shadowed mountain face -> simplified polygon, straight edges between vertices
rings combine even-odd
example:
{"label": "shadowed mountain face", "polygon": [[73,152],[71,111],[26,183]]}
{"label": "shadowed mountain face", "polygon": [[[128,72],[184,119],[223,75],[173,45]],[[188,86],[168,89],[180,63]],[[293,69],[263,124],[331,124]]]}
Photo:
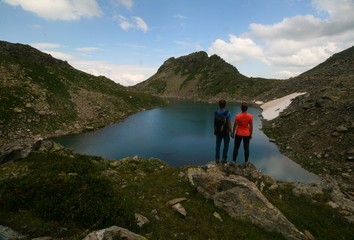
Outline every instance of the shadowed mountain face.
{"label": "shadowed mountain face", "polygon": [[154,97],[130,92],[123,87],[104,77],[97,77],[75,69],[66,62],[54,58],[27,45],[16,44],[0,41],[0,130],[0,145],[18,140],[29,139],[34,137],[59,135],[70,132],[78,132],[88,128],[94,128],[118,121],[128,114],[147,108],[161,104],[161,101]]}
{"label": "shadowed mountain face", "polygon": [[[327,171],[344,179],[353,182],[353,177],[343,173],[349,173],[353,167],[354,147],[354,46],[344,51],[336,54],[314,68],[294,78],[287,81],[282,85],[264,94],[260,98],[267,99],[280,96],[294,92],[306,92],[309,93],[295,100],[285,112],[278,118],[266,123],[264,127],[267,134],[277,139],[279,147],[294,159],[316,172]],[[315,164],[319,162],[322,164]]]}
{"label": "shadowed mountain face", "polygon": [[281,81],[255,78],[249,78],[243,75],[233,66],[216,55],[209,56],[204,52],[198,52],[177,58],[170,58],[158,69],[157,73],[145,81],[134,86],[133,89],[166,97],[176,97],[207,101],[214,100],[221,98],[225,98],[232,101],[251,100],[256,96],[269,90],[281,84]]}

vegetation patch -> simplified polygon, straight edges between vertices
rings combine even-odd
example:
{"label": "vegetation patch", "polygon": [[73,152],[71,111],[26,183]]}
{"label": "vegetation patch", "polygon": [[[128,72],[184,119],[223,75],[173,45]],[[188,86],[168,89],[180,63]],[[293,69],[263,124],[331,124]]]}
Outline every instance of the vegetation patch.
{"label": "vegetation patch", "polygon": [[[163,239],[167,238],[180,239],[284,239],[281,235],[267,231],[256,226],[250,222],[233,219],[224,211],[214,206],[213,202],[204,198],[189,182],[185,174],[188,167],[170,167],[158,159],[128,158],[118,161],[108,161],[97,157],[65,154],[35,152],[20,162],[8,163],[0,166],[0,203],[1,225],[8,226],[21,233],[31,237],[46,236],[69,239],[82,239],[90,231],[109,227],[115,225],[127,228],[132,231],[151,239]],[[335,239],[350,239],[353,225],[349,223],[334,210],[329,208],[324,204],[327,200],[322,195],[315,202],[305,197],[296,197],[291,194],[291,187],[281,187],[276,190],[266,190],[265,195],[301,231],[308,230],[319,239],[331,239],[335,236],[341,236]],[[175,198],[186,198],[187,200],[181,203],[188,213],[185,217],[174,211],[166,203]],[[135,212],[149,218],[149,223],[139,227],[134,217]],[[220,215],[222,222],[215,217],[215,213]]]}
{"label": "vegetation patch", "polygon": [[[32,223],[36,222],[41,225],[45,222],[54,222],[62,226],[71,226],[72,230],[76,228],[82,229],[89,228],[99,228],[114,225],[118,225],[127,227],[133,218],[133,214],[126,202],[122,201],[122,197],[115,190],[109,178],[104,176],[100,172],[100,164],[95,163],[97,158],[77,155],[74,159],[69,157],[50,153],[33,153],[20,165],[27,170],[15,177],[10,177],[2,180],[0,187],[0,192],[1,212],[10,217],[0,219],[1,225],[8,225],[12,222],[11,219],[19,219],[21,215],[26,219],[33,218]],[[36,232],[35,229],[41,229],[41,226],[32,226],[34,229],[27,229],[28,233]],[[24,225],[21,221],[14,224],[19,227]]]}
{"label": "vegetation patch", "polygon": [[299,230],[303,232],[306,230],[310,232],[316,239],[321,239],[326,240],[337,239],[348,240],[353,238],[353,229],[354,225],[348,222],[343,216],[339,214],[337,210],[330,208],[326,203],[328,200],[325,195],[321,195],[313,199],[305,195],[295,196],[292,192],[293,187],[290,185],[283,185],[277,189],[264,192],[265,195],[271,203],[279,209]]}

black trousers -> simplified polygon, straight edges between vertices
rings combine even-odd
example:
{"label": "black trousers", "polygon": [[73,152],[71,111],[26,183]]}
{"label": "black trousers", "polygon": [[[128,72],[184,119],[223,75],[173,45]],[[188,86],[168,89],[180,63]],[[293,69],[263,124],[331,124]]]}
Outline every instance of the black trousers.
{"label": "black trousers", "polygon": [[235,141],[233,155],[233,161],[236,161],[238,155],[238,151],[241,143],[242,140],[243,142],[244,152],[245,162],[248,162],[249,156],[249,152],[250,136],[242,136],[236,135],[235,137]]}

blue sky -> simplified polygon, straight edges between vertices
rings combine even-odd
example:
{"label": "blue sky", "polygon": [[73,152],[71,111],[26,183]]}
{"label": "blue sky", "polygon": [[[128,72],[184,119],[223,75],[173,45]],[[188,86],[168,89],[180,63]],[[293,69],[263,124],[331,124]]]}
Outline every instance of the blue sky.
{"label": "blue sky", "polygon": [[250,77],[260,77],[285,79],[301,74],[322,62],[335,53],[354,46],[354,0],[174,0],[0,0],[0,40],[28,44],[59,59],[66,60],[74,67],[95,75],[103,75],[125,86],[133,85],[145,80],[154,74],[164,61],[171,57],[177,57],[199,51],[206,51],[209,55],[216,54],[233,65],[243,74]]}

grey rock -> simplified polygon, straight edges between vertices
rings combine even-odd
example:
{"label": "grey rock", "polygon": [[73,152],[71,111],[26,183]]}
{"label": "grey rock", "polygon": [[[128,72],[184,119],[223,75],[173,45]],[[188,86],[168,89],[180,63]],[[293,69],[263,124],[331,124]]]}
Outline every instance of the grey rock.
{"label": "grey rock", "polygon": [[108,228],[96,231],[93,232],[87,235],[83,240],[112,240],[117,239],[136,240],[147,240],[146,238],[140,235],[134,233],[126,229],[117,226],[113,226]]}
{"label": "grey rock", "polygon": [[214,212],[213,215],[213,216],[221,222],[223,222],[223,220],[218,212]]}
{"label": "grey rock", "polygon": [[189,199],[183,197],[181,198],[176,198],[171,200],[166,203],[166,205],[171,206],[176,205],[174,204],[180,203]]}
{"label": "grey rock", "polygon": [[27,237],[19,233],[8,227],[0,225],[0,239],[9,239],[13,240],[24,239]]}
{"label": "grey rock", "polygon": [[146,217],[138,213],[135,213],[135,219],[137,223],[138,226],[141,227],[149,223],[150,223],[149,219]]}
{"label": "grey rock", "polygon": [[336,131],[339,132],[347,132],[348,130],[349,129],[345,126],[343,125],[339,125],[341,126],[336,127]]}
{"label": "grey rock", "polygon": [[316,240],[316,239],[307,229],[306,231],[305,229],[304,234],[308,240]]}
{"label": "grey rock", "polygon": [[63,146],[53,141],[49,140],[39,140],[33,145],[33,149],[34,151],[47,152],[57,152],[63,150],[64,148]]}
{"label": "grey rock", "polygon": [[11,161],[15,161],[27,157],[32,150],[31,147],[26,145],[22,146],[15,145],[15,146],[10,147],[4,151],[2,152],[0,152],[0,164],[2,164]]}
{"label": "grey rock", "polygon": [[172,208],[173,210],[179,213],[183,216],[185,217],[187,215],[187,211],[185,209],[182,205],[181,203],[178,203],[172,206]]}
{"label": "grey rock", "polygon": [[299,231],[296,228],[292,223],[288,221],[284,215],[267,200],[254,183],[242,176],[229,174],[228,176],[216,166],[210,166],[207,168],[192,168],[188,169],[188,176],[192,183],[201,194],[214,201],[215,206],[219,207],[225,210],[231,217],[250,221],[255,224],[265,229],[281,233],[286,239],[305,239],[304,235]]}

